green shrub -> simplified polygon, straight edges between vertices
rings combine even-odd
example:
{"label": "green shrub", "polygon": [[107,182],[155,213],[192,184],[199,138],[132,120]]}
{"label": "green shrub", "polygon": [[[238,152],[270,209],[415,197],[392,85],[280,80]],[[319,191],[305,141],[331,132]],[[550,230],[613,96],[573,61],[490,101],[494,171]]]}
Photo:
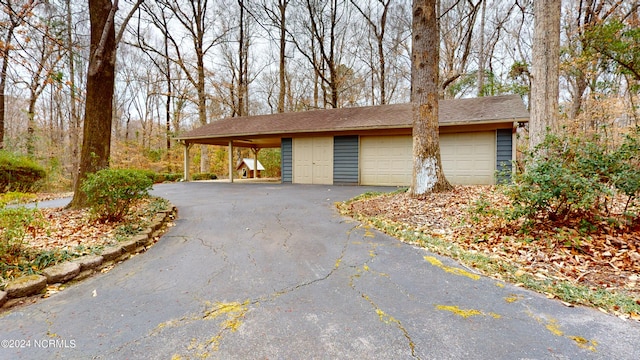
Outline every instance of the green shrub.
{"label": "green shrub", "polygon": [[31,209],[23,207],[14,207],[10,208],[0,207],[0,262],[8,262],[17,257],[21,256],[23,249],[23,241],[29,226],[31,225],[38,213],[38,209]]}
{"label": "green shrub", "polygon": [[215,174],[211,173],[197,173],[192,175],[192,180],[213,180],[217,179],[217,176]]}
{"label": "green shrub", "polygon": [[175,182],[181,179],[182,179],[182,174],[178,173],[159,173],[161,174],[156,174],[155,182],[158,183],[171,182]]}
{"label": "green shrub", "polygon": [[25,203],[37,200],[37,195],[32,193],[12,192],[8,192],[0,195],[0,207],[4,205],[13,204]]}
{"label": "green shrub", "polygon": [[13,154],[6,151],[0,151],[0,193],[12,191],[25,192],[31,192],[35,191],[46,174],[44,169],[32,160],[27,157]]}
{"label": "green shrub", "polygon": [[540,217],[555,221],[578,220],[583,224],[596,222],[609,217],[612,209],[614,195],[623,194],[628,198],[624,215],[633,220],[639,215],[626,212],[634,205],[640,190],[640,154],[639,139],[640,131],[637,127],[630,135],[626,135],[621,145],[614,145],[596,135],[590,136],[560,136],[549,134],[541,144],[525,155],[524,163],[525,171],[516,176],[515,183],[507,188],[507,194],[511,197],[513,205],[511,217],[516,218],[523,216],[531,222]]}
{"label": "green shrub", "polygon": [[134,201],[148,196],[148,191],[152,188],[153,182],[147,172],[138,170],[116,169],[105,169],[89,175],[82,185],[81,190],[86,193],[91,210],[98,221],[120,221],[128,214],[130,207]]}

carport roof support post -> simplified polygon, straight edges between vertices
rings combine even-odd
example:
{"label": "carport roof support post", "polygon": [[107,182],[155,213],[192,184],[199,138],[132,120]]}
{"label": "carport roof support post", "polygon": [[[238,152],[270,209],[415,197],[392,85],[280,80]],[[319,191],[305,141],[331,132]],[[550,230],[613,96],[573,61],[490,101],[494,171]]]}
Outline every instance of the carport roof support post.
{"label": "carport roof support post", "polygon": [[233,176],[234,171],[233,166],[233,141],[231,140],[229,141],[228,150],[229,176],[229,180],[232,184],[234,180],[234,174]]}
{"label": "carport roof support post", "polygon": [[258,170],[258,153],[260,150],[260,148],[254,147],[256,148],[252,148],[252,151],[254,156],[253,161],[254,159],[253,174],[252,178],[257,178]]}
{"label": "carport roof support post", "polygon": [[189,169],[190,167],[190,156],[189,151],[192,145],[193,144],[185,142],[183,143],[184,147],[184,160],[183,165],[184,163],[183,173],[183,177],[184,181],[189,181],[190,179]]}

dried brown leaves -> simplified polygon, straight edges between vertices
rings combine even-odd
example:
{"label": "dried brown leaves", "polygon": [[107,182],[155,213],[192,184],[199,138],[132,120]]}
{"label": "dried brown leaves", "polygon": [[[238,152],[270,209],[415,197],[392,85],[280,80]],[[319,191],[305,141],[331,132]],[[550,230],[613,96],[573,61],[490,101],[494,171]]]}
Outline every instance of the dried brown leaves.
{"label": "dried brown leaves", "polygon": [[46,208],[39,210],[40,214],[34,226],[30,227],[24,240],[26,246],[34,250],[72,249],[81,245],[88,247],[104,245],[113,241],[112,237],[115,229],[122,224],[118,223],[109,223],[103,224],[92,221],[89,213],[85,210],[72,210],[60,208]]}
{"label": "dried brown leaves", "polygon": [[[389,219],[432,236],[437,236],[457,244],[467,250],[485,254],[490,257],[500,257],[536,277],[543,279],[567,280],[582,285],[619,290],[640,299],[640,226],[621,228],[602,224],[598,229],[587,233],[579,231],[579,224],[568,222],[564,223],[539,221],[529,233],[520,231],[522,221],[508,221],[501,217],[492,215],[495,210],[501,210],[508,206],[509,200],[497,188],[484,186],[458,186],[450,192],[430,194],[419,198],[412,198],[404,193],[383,196],[355,202],[350,205],[352,211],[363,215]],[[482,214],[470,210],[478,207],[481,203]]]}

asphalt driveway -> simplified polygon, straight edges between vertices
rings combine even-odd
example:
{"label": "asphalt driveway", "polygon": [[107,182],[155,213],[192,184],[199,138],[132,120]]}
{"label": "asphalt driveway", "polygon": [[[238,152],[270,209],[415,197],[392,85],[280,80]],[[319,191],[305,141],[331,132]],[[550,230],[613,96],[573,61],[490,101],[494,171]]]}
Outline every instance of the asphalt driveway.
{"label": "asphalt driveway", "polygon": [[196,182],[158,185],[153,192],[170,200],[180,209],[177,223],[154,247],[105,273],[90,278],[36,304],[18,308],[0,316],[0,359],[421,359],[640,359],[640,324],[582,307],[571,308],[538,294],[476,274],[454,262],[406,244],[340,216],[333,204],[374,188]]}

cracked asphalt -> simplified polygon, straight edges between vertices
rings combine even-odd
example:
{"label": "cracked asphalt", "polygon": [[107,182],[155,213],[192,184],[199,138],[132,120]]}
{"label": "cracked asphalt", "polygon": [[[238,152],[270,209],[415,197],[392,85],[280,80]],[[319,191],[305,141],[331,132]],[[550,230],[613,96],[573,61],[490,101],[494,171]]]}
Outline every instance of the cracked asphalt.
{"label": "cracked asphalt", "polygon": [[96,275],[35,304],[14,309],[0,315],[0,359],[472,359],[640,359],[640,325],[586,307],[571,308],[536,293],[476,274],[455,262],[401,242],[339,215],[333,204],[369,190],[393,190],[385,188],[194,182],[157,185],[153,194],[167,198],[180,209],[176,225],[151,249],[126,261],[105,274]]}

